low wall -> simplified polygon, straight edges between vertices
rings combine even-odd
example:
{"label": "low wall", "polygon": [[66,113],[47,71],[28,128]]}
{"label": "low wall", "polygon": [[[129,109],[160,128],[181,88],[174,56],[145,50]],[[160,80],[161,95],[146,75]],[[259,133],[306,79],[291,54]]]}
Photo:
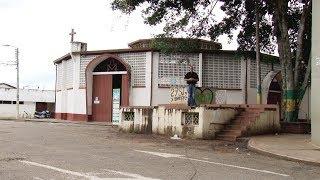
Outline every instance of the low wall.
{"label": "low wall", "polygon": [[192,109],[187,106],[183,105],[162,105],[164,106],[152,107],[125,107],[120,109],[121,115],[120,126],[120,130],[127,132],[144,133],[150,133],[166,135],[172,136],[176,133],[179,137],[186,138],[212,139],[215,137],[215,133],[222,129],[224,125],[229,123],[229,122],[235,115],[237,111],[233,108],[213,109],[202,106],[200,107],[192,108]]}
{"label": "low wall", "polygon": [[[185,105],[170,104],[172,105],[162,105],[155,107],[124,107],[120,109],[121,116],[119,129],[126,132],[145,133],[151,133],[172,136],[176,134],[180,137],[185,138],[214,139],[217,133],[224,129],[237,114],[247,108],[252,108],[251,106],[237,105],[206,105],[194,108],[191,108]],[[265,108],[264,110],[250,126],[245,135],[253,135],[280,131],[279,114],[278,108],[276,106],[273,108]]]}
{"label": "low wall", "polygon": [[247,131],[246,135],[248,136],[255,135],[264,134],[268,134],[273,133],[280,132],[281,128],[280,122],[279,113],[278,109],[269,109],[262,112],[261,111],[260,116],[256,118],[255,122],[250,125],[248,130]]}
{"label": "low wall", "polygon": [[152,130],[152,115],[153,107],[126,107],[120,109],[120,130],[127,132],[144,133],[152,133],[151,128]]}
{"label": "low wall", "polygon": [[[16,104],[0,104],[0,118],[3,119],[16,119]],[[36,103],[32,102],[24,102],[24,104],[20,104],[19,106],[19,110],[20,118],[31,118],[35,115],[34,114],[36,107]]]}
{"label": "low wall", "polygon": [[[200,108],[195,108],[193,109],[181,107],[172,108],[164,106],[160,106],[155,108],[153,112],[152,129],[152,133],[159,134],[169,135],[171,136],[176,134],[180,137],[202,138],[202,131],[203,123],[201,119],[202,113]],[[188,117],[188,121],[184,120]]]}

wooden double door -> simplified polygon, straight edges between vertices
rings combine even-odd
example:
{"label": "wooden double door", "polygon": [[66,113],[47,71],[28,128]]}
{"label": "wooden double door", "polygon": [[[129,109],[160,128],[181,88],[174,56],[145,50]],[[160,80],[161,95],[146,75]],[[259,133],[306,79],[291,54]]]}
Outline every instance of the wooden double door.
{"label": "wooden double door", "polygon": [[120,80],[122,82],[117,82],[121,85],[120,88],[121,93],[120,96],[120,105],[123,106],[128,106],[129,104],[129,87],[128,76],[129,75],[125,74],[120,75],[121,78],[114,79],[115,75],[109,74],[105,74],[107,75],[93,75],[92,102],[92,120],[94,121],[105,122],[112,122],[113,95],[113,90],[115,82],[114,81],[118,81]]}

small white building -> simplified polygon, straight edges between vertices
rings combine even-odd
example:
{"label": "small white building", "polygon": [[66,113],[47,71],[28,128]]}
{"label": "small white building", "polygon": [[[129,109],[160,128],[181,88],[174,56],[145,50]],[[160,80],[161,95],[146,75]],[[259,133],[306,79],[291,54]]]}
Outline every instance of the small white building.
{"label": "small white building", "polygon": [[[119,115],[118,110],[120,106],[157,106],[161,104],[167,104],[179,99],[185,92],[171,88],[185,86],[184,75],[189,71],[188,64],[191,63],[199,76],[199,81],[197,85],[199,89],[199,100],[206,104],[256,104],[256,65],[254,52],[240,52],[221,49],[221,43],[197,39],[193,40],[198,47],[196,51],[173,53],[165,53],[151,47],[152,39],[145,39],[130,43],[128,49],[116,49],[92,51],[87,51],[87,44],[80,42],[71,42],[71,52],[55,60],[56,70],[56,119],[62,119],[88,121],[104,121],[116,123]],[[281,104],[280,65],[278,57],[262,54],[261,72],[263,83],[263,104]],[[303,108],[299,117],[301,119],[308,119],[308,91],[302,104]],[[172,39],[173,43],[182,39]]]}
{"label": "small white building", "polygon": [[[48,110],[52,113],[54,113],[55,94],[54,90],[49,90],[29,89],[19,89],[19,113],[21,118],[33,118],[35,111],[39,111]],[[16,97],[17,91],[16,87],[4,83],[0,83],[0,118],[5,119],[9,119],[16,118]]]}

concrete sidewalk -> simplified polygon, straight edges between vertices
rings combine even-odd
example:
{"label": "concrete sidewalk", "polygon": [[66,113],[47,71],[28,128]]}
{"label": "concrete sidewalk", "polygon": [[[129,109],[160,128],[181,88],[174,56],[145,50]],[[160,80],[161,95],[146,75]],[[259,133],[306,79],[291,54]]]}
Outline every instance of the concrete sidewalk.
{"label": "concrete sidewalk", "polygon": [[18,119],[20,120],[12,119],[2,119],[0,120],[12,121],[29,122],[39,122],[56,123],[65,123],[76,124],[91,125],[108,126],[118,126],[116,125],[115,125],[110,122],[95,122],[79,121],[62,120],[54,119]]}
{"label": "concrete sidewalk", "polygon": [[255,136],[250,139],[247,147],[251,150],[266,154],[272,155],[278,157],[285,159],[290,160],[316,165],[320,165],[320,147],[317,147],[311,144],[311,139],[310,135],[302,134],[283,134],[279,135]]}

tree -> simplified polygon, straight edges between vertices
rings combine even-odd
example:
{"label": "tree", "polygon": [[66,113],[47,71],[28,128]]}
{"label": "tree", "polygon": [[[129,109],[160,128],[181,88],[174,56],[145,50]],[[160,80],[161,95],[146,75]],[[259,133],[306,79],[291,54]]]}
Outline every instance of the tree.
{"label": "tree", "polygon": [[[281,72],[283,79],[282,85],[283,93],[283,101],[282,105],[284,112],[284,119],[288,122],[294,122],[298,120],[298,113],[301,102],[310,81],[311,64],[310,62],[311,40],[311,0],[212,0],[113,0],[112,7],[115,10],[120,10],[124,13],[130,13],[140,7],[145,8],[142,12],[146,23],[153,26],[164,23],[164,34],[169,37],[182,32],[186,33],[188,37],[209,37],[213,40],[217,40],[218,36],[226,34],[231,39],[236,38],[239,45],[238,50],[254,50],[256,46],[256,32],[255,25],[256,20],[255,2],[259,7],[259,32],[258,37],[261,51],[268,53],[273,53],[277,48],[281,65]],[[225,14],[222,20],[217,21],[217,4]],[[235,38],[236,32],[239,32]]]}

